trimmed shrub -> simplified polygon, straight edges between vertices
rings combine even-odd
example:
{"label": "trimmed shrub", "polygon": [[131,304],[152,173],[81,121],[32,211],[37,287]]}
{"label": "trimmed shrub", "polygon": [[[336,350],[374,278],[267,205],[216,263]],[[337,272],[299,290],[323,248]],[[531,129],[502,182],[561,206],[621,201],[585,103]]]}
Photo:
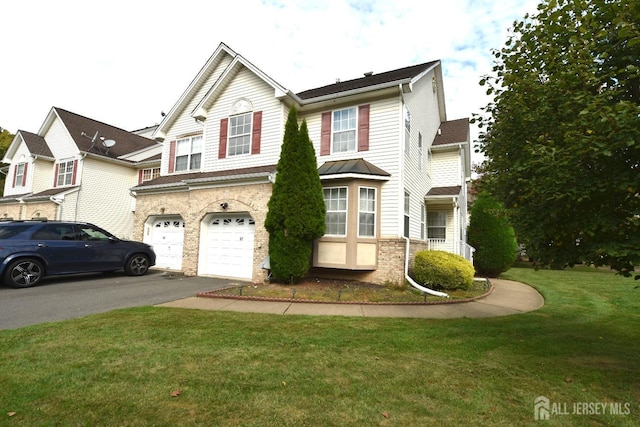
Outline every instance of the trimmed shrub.
{"label": "trimmed shrub", "polygon": [[417,282],[433,289],[446,290],[453,290],[458,289],[467,290],[472,285],[474,276],[474,268],[472,264],[463,257],[458,255],[443,251],[428,251],[420,251],[416,253],[414,261],[413,273]]}
{"label": "trimmed shrub", "polygon": [[508,220],[503,207],[496,199],[485,193],[481,193],[474,203],[470,213],[470,220],[468,234],[468,243],[476,249],[474,256],[474,265],[478,275],[488,277],[497,277],[511,267],[517,258],[518,248],[514,230]]}

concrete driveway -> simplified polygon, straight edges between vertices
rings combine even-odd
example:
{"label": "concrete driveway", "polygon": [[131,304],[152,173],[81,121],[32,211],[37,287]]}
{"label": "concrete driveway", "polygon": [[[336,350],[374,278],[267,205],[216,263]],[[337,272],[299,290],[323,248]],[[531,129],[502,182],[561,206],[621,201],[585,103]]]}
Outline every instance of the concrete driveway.
{"label": "concrete driveway", "polygon": [[139,277],[130,277],[121,272],[108,275],[98,274],[75,276],[53,277],[45,279],[39,286],[23,289],[12,289],[0,284],[0,329],[13,329],[46,322],[58,321],[123,308],[160,304],[196,295],[198,293],[227,286],[232,282],[220,279],[174,275],[152,269],[147,275]]}

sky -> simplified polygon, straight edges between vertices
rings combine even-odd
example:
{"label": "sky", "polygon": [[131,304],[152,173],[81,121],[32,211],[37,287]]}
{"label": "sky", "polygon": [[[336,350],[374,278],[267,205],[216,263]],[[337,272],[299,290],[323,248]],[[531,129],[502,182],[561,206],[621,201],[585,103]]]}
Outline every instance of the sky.
{"label": "sky", "polygon": [[[536,11],[538,0],[353,0],[345,1],[233,0],[224,2],[199,0],[113,0],[102,2],[79,0],[28,0],[3,2],[0,11],[3,17],[0,38],[0,126],[14,133],[19,129],[37,133],[50,109],[54,106],[131,131],[160,123],[162,112],[169,111],[222,41],[288,90],[297,92],[359,77],[370,71],[377,73],[441,59],[448,120],[471,117],[490,101],[478,82],[494,66],[491,50],[503,48],[513,22]],[[472,128],[472,142],[478,130]]]}

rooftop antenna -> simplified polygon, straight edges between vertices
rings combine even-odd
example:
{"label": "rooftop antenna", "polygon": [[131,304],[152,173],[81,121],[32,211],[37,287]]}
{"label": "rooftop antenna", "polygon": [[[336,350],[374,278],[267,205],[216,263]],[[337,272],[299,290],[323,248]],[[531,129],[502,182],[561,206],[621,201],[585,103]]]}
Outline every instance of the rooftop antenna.
{"label": "rooftop antenna", "polygon": [[115,145],[116,143],[116,141],[111,139],[106,139],[105,141],[102,137],[102,145],[107,148],[106,149],[105,155],[107,155],[109,151],[109,149]]}
{"label": "rooftop antenna", "polygon": [[[116,141],[111,139],[105,139],[104,137],[100,137],[99,139],[102,141],[102,145],[106,148],[105,155],[108,154],[109,149],[116,144]],[[87,151],[88,152],[92,150],[95,146],[97,141],[99,133],[100,132],[96,131],[95,135],[92,137],[84,132],[81,133],[81,135],[90,139],[91,139],[91,145]],[[103,154],[101,150],[100,149],[96,147],[99,153]]]}

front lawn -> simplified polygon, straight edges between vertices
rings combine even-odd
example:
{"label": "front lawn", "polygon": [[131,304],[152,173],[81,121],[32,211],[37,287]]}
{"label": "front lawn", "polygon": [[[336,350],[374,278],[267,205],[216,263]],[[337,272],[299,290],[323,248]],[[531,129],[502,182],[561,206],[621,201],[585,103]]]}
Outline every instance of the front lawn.
{"label": "front lawn", "polygon": [[[381,426],[539,425],[534,419],[534,400],[541,395],[550,400],[551,419],[543,425],[638,425],[640,414],[640,295],[639,282],[602,272],[584,271],[537,271],[519,268],[508,271],[504,278],[531,283],[546,297],[545,307],[535,312],[501,318],[441,320],[285,316],[149,307],[121,310],[79,319],[0,332],[0,425],[22,426],[49,425],[177,426],[181,425],[234,426]],[[583,413],[603,406],[606,413],[574,414],[576,408]],[[611,415],[611,407],[623,414]]]}

